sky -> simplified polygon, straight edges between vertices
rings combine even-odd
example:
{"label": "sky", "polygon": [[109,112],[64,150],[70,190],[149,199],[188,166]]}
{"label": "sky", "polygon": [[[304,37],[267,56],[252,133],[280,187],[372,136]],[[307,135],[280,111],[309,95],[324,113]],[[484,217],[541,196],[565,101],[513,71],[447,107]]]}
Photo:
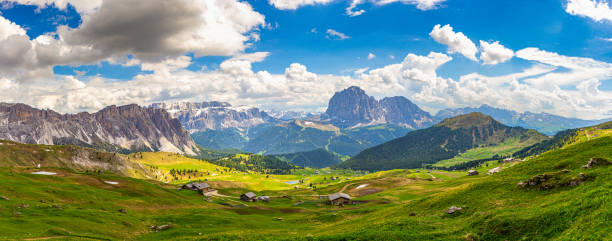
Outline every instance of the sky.
{"label": "sky", "polygon": [[446,108],[487,105],[523,112],[542,112],[585,119],[612,118],[612,3],[605,0],[356,0],[164,0],[0,0],[0,102],[18,102],[66,113],[98,110],[108,105],[140,104],[145,105],[156,102],[199,101],[226,101],[236,105],[254,106],[269,110],[324,111],[330,98],[335,92],[351,86],[358,86],[374,97],[404,96],[431,113]]}

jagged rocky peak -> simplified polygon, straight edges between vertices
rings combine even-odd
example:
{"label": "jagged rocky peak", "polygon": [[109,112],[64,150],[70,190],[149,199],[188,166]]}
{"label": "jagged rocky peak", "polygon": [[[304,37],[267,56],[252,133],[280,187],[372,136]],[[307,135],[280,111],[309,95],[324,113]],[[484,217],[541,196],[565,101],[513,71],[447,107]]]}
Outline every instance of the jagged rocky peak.
{"label": "jagged rocky peak", "polygon": [[385,123],[401,125],[412,128],[423,128],[431,125],[433,121],[430,114],[421,109],[405,97],[398,96],[394,97],[388,97],[378,101],[374,97],[367,95],[365,91],[355,85],[339,92],[336,92],[329,102],[328,108],[322,117],[331,123],[341,128],[347,128],[368,125],[381,124]]}
{"label": "jagged rocky peak", "polygon": [[242,129],[251,127],[262,124],[277,121],[273,117],[255,107],[241,106],[235,107],[226,102],[221,102],[214,101],[210,102],[193,102],[163,103],[155,103],[150,106],[153,108],[167,110],[173,117],[177,118],[180,122],[191,133],[211,129],[215,130],[229,128],[238,128]]}
{"label": "jagged rocky peak", "polygon": [[127,152],[134,151],[164,151],[188,154],[196,154],[197,146],[186,131],[182,127],[179,121],[162,109],[144,108],[134,104],[122,106],[109,106],[95,113],[61,114],[51,110],[41,110],[22,104],[12,104],[2,103],[0,107],[0,139],[5,139],[23,143],[36,144],[71,144],[92,147],[106,150]]}

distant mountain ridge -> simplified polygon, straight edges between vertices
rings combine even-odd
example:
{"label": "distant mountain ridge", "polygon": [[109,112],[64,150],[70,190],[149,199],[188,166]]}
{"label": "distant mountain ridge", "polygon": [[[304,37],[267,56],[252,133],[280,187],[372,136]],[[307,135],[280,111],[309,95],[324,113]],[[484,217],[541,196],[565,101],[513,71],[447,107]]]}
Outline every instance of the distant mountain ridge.
{"label": "distant mountain ridge", "polygon": [[50,145],[69,144],[92,147],[109,151],[129,152],[136,151],[163,151],[194,155],[199,151],[198,147],[178,120],[171,117],[165,110],[150,108],[144,108],[134,104],[122,106],[109,106],[95,113],[61,114],[51,110],[41,110],[22,104],[0,103],[0,139],[4,139],[29,144],[45,144]]}
{"label": "distant mountain ridge", "polygon": [[405,135],[410,129],[400,126],[387,124],[349,129],[340,129],[329,124],[311,121],[294,120],[275,124],[264,124],[253,127],[247,130],[239,130],[235,128],[216,130],[209,130],[193,133],[192,136],[197,143],[204,147],[215,149],[224,149],[233,148],[248,152],[266,154],[285,154],[289,153],[311,151],[316,149],[323,148],[340,155],[347,156],[353,155],[364,149]]}
{"label": "distant mountain ridge", "polygon": [[389,97],[378,100],[366,94],[364,90],[356,86],[353,86],[334,94],[330,100],[326,112],[321,116],[321,120],[325,120],[340,128],[348,128],[362,126],[381,124],[389,124],[402,125],[409,128],[415,129],[427,127],[433,124],[433,120],[430,114],[421,109],[416,105],[406,98],[401,96]]}
{"label": "distant mountain ridge", "polygon": [[216,130],[228,128],[236,128],[243,129],[267,123],[274,123],[278,121],[275,118],[270,116],[265,112],[253,107],[242,106],[234,107],[230,104],[226,102],[221,102],[214,101],[210,102],[181,102],[168,104],[166,103],[154,103],[149,106],[156,109],[164,109],[170,113],[173,117],[178,119],[187,130],[191,133],[206,130]]}
{"label": "distant mountain ridge", "polygon": [[513,138],[526,143],[536,142],[547,139],[543,134],[520,127],[509,127],[481,113],[472,113],[447,119],[432,127],[411,132],[404,136],[365,150],[339,165],[340,167],[374,171],[401,168],[418,168],[425,164],[431,164],[443,160],[452,158],[470,149],[478,147],[499,145],[505,141]]}
{"label": "distant mountain ridge", "polygon": [[495,119],[509,126],[519,126],[530,129],[534,129],[548,135],[552,135],[563,130],[582,127],[595,125],[609,120],[585,120],[574,118],[570,118],[544,113],[536,113],[528,112],[520,113],[515,111],[497,108],[486,105],[481,106],[476,108],[472,107],[459,108],[455,109],[445,109],[440,111],[435,115],[434,119],[438,122],[444,119],[473,112],[479,112],[491,116]]}

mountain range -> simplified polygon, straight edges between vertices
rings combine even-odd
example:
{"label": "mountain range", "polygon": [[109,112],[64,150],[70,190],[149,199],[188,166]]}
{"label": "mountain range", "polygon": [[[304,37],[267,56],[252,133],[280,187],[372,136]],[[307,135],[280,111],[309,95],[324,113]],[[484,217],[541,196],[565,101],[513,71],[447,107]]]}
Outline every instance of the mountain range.
{"label": "mountain range", "polygon": [[177,119],[172,118],[164,109],[144,108],[134,104],[123,106],[109,106],[95,113],[61,114],[51,110],[40,110],[24,104],[18,104],[0,103],[0,139],[10,140],[22,143],[33,144],[61,145],[68,144],[91,147],[111,151],[123,152],[146,151],[165,151],[191,155],[195,155],[199,150],[196,144]]}
{"label": "mountain range", "polygon": [[151,108],[158,109],[163,109],[170,113],[172,117],[177,118],[185,128],[191,133],[212,129],[214,130],[230,128],[235,128],[244,129],[266,123],[273,123],[278,121],[266,113],[254,107],[248,107],[244,106],[234,107],[230,104],[226,102],[219,102],[213,101],[211,102],[199,102],[195,103],[187,102],[181,102],[169,104],[165,103],[155,103],[150,105]]}
{"label": "mountain range", "polygon": [[216,149],[238,149],[248,152],[266,154],[283,154],[310,151],[321,148],[343,156],[352,156],[364,149],[403,136],[411,130],[402,126],[385,124],[347,129],[341,129],[329,124],[314,121],[294,120],[273,124],[263,124],[244,130],[233,128],[214,130],[209,130],[193,133],[192,136],[195,142],[207,148]]}
{"label": "mountain range", "polygon": [[340,164],[339,167],[373,171],[403,168],[420,168],[424,164],[430,164],[455,157],[472,149],[514,144],[518,146],[525,147],[541,141],[547,139],[545,135],[533,130],[528,130],[521,127],[509,127],[481,113],[474,112],[468,114],[446,119],[432,127],[411,132],[405,136],[365,150],[348,160]]}
{"label": "mountain range", "polygon": [[469,107],[453,109],[445,109],[440,111],[434,116],[434,120],[438,122],[448,118],[473,112],[479,112],[490,116],[504,124],[511,126],[518,126],[530,129],[534,129],[548,135],[553,135],[560,131],[568,129],[576,128],[595,125],[610,120],[585,120],[574,118],[568,118],[556,115],[545,113],[536,113],[528,112],[520,113],[515,111],[497,108],[486,105],[483,105],[479,107]]}

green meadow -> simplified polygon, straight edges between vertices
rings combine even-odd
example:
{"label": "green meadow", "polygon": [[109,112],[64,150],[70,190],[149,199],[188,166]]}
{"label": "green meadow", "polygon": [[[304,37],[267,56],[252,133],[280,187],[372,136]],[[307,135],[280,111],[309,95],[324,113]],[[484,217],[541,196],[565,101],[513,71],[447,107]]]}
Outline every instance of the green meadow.
{"label": "green meadow", "polygon": [[[98,172],[61,166],[37,168],[24,161],[10,161],[12,153],[37,153],[41,150],[52,148],[44,157],[31,154],[30,158],[54,159],[56,154],[68,155],[65,148],[30,145],[0,146],[0,152],[5,156],[0,174],[0,240],[40,239],[61,240],[552,240],[612,240],[612,188],[611,165],[602,165],[587,169],[582,168],[592,156],[612,160],[612,136],[600,135],[519,162],[502,164],[503,171],[489,176],[485,172],[499,163],[478,167],[479,176],[467,176],[465,172],[429,170],[394,170],[368,173],[346,170],[318,169],[298,169],[291,175],[269,175],[235,171],[203,161],[168,153],[135,153],[124,157],[144,167],[143,172],[158,179],[147,179],[108,172]],[[177,189],[190,180],[207,180],[222,196],[205,197],[194,191]],[[350,194],[358,204],[332,206],[319,197],[340,191]],[[242,202],[238,195],[249,191],[272,197],[270,202]],[[204,175],[181,176],[177,181],[160,178],[173,170],[197,170]],[[547,181],[534,186],[520,187],[519,183],[544,174],[550,177]],[[450,206],[462,207],[460,211],[450,214],[446,212]],[[55,172],[55,175],[35,175],[35,171]],[[570,180],[581,180],[580,185],[568,186]],[[303,183],[289,184],[284,182],[303,179]]]}

